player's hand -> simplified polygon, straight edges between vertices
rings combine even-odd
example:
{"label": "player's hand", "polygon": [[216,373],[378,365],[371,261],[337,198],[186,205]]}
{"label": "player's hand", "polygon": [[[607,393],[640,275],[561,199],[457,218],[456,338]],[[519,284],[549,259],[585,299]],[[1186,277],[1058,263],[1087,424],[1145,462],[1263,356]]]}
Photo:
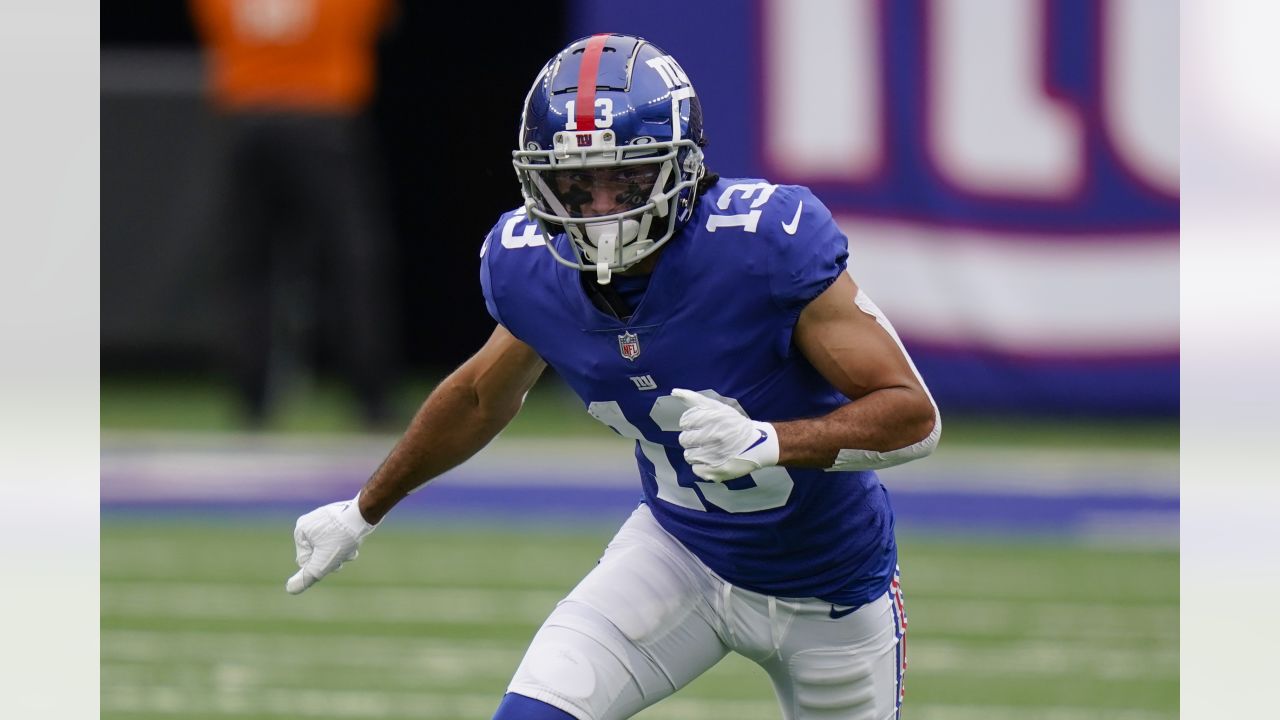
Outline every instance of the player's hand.
{"label": "player's hand", "polygon": [[672,395],[684,401],[689,407],[681,414],[679,442],[685,448],[684,457],[698,477],[717,482],[727,481],[766,467],[776,465],[779,457],[779,445],[775,428],[770,423],[751,420],[735,408],[723,402],[687,389],[673,389]]}
{"label": "player's hand", "polygon": [[286,581],[286,590],[291,594],[299,594],[331,572],[337,571],[345,562],[356,559],[361,541],[377,527],[366,522],[358,508],[358,494],[356,499],[328,504],[301,516],[295,525],[296,561],[301,569]]}

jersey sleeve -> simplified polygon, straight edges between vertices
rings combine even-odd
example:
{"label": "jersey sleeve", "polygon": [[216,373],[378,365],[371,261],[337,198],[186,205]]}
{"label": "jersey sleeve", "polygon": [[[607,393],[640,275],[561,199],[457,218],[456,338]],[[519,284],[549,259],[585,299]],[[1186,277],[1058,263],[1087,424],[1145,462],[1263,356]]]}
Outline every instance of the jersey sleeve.
{"label": "jersey sleeve", "polygon": [[774,236],[774,256],[770,264],[770,289],[774,302],[787,312],[793,324],[805,306],[829,287],[846,268],[848,256],[848,241],[835,222],[829,210],[806,188],[799,186],[782,186],[771,203],[777,215],[777,220],[764,224]]}
{"label": "jersey sleeve", "polygon": [[480,279],[482,291],[487,311],[498,324],[505,325],[500,314],[493,284],[490,262],[494,255],[492,246],[500,242],[501,221],[488,232],[480,249]]}

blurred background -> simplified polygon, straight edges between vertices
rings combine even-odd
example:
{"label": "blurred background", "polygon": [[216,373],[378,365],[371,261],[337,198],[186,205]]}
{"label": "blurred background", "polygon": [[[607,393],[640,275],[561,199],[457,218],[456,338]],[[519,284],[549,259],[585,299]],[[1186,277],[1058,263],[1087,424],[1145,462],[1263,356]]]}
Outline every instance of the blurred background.
{"label": "blurred background", "polygon": [[[595,423],[549,370],[512,426],[478,457],[410,498],[347,571],[298,599],[281,592],[293,562],[290,529],[297,514],[355,493],[435,382],[475,350],[492,329],[476,280],[479,244],[500,213],[521,203],[510,160],[522,98],[542,63],[569,40],[603,30],[641,34],[675,56],[695,83],[707,118],[709,167],[722,174],[812,186],[850,237],[851,273],[893,320],[947,419],[943,444],[934,458],[881,473],[896,506],[913,640],[906,708],[918,718],[1177,718],[1179,308],[1178,4],[1155,0],[1094,0],[649,2],[642,14],[625,5],[564,0],[501,22],[483,5],[452,7],[447,26],[426,3],[349,0],[157,0],[101,5],[101,285],[102,717],[488,717],[540,619],[589,567],[638,497],[626,443]],[[642,718],[778,717],[764,674],[733,658]]]}

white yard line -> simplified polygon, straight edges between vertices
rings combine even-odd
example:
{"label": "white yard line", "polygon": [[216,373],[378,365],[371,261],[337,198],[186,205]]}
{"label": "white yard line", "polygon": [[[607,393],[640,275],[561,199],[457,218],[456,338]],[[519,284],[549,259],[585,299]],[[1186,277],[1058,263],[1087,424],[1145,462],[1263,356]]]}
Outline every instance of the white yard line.
{"label": "white yard line", "polygon": [[1151,710],[1053,706],[1044,707],[969,706],[932,704],[914,705],[908,701],[904,706],[904,715],[908,711],[914,720],[1177,720],[1177,712],[1160,712]]}
{"label": "white yard line", "polygon": [[[108,630],[101,634],[101,655],[107,665],[151,662],[170,666],[178,661],[209,663],[218,662],[277,668],[282,666],[329,667],[425,668],[441,664],[475,669],[479,673],[497,668],[510,673],[523,651],[514,645],[496,646],[463,640],[274,633],[258,635],[187,631],[180,632]],[[963,641],[936,639],[911,645],[911,666],[914,673],[974,677],[1083,677],[1110,680],[1172,680],[1178,678],[1179,658],[1176,644],[1158,648],[1119,646],[1093,641],[1027,638],[982,648]]]}
{"label": "white yard line", "polygon": [[103,630],[101,652],[103,660],[131,663],[183,661],[201,662],[222,660],[263,664],[269,658],[305,667],[388,666],[437,658],[442,658],[468,665],[502,665],[523,656],[524,642],[498,643],[481,640],[462,640],[428,636],[396,637],[345,634],[287,633],[242,633],[217,631]]}
{"label": "white yard line", "polygon": [[149,617],[224,619],[284,619],[318,621],[347,620],[383,624],[435,622],[461,624],[490,624],[501,619],[539,625],[563,596],[561,592],[488,589],[380,587],[376,588],[327,587],[321,592],[294,597],[284,593],[283,586],[146,582],[103,582],[100,598],[101,613],[105,617],[144,618]]}
{"label": "white yard line", "polygon": [[[266,688],[246,694],[194,690],[178,686],[134,685],[104,688],[101,707],[104,713],[158,714],[177,718],[186,715],[259,715],[316,718],[446,718],[453,720],[490,717],[500,698],[494,695],[470,693],[390,693],[371,691]],[[918,720],[1173,720],[1177,714],[1134,709],[1054,706],[1050,707],[978,706],[935,704],[912,704],[909,699],[904,707]],[[638,720],[685,720],[704,717],[743,720],[778,720],[780,712],[774,703],[692,698],[675,696],[637,715]]]}
{"label": "white yard line", "polygon": [[[337,585],[297,597],[285,595],[281,584],[243,583],[203,583],[103,580],[100,597],[103,617],[142,618],[146,617],[341,620],[379,623],[445,622],[463,624],[488,624],[502,619],[539,625],[564,593],[556,591],[486,588],[391,586],[350,588]],[[1080,637],[1146,638],[1176,635],[1178,608],[1175,602],[1138,603],[1068,602],[1053,600],[937,597],[908,597],[908,613],[922,625],[927,617],[932,632],[1019,632]]]}
{"label": "white yard line", "polygon": [[959,633],[988,637],[996,633],[1009,634],[1020,633],[1025,636],[1113,642],[1160,639],[1176,646],[1180,612],[1176,605],[1154,604],[1118,604],[987,600],[961,600],[907,597],[907,616],[919,627],[934,633],[954,634]]}
{"label": "white yard line", "polygon": [[486,694],[418,693],[392,693],[373,691],[265,688],[247,692],[231,692],[162,685],[122,685],[103,689],[101,707],[103,712],[115,712],[180,716],[185,714],[216,715],[264,715],[288,717],[331,718],[447,718],[451,720],[462,718],[488,718],[501,698]]}

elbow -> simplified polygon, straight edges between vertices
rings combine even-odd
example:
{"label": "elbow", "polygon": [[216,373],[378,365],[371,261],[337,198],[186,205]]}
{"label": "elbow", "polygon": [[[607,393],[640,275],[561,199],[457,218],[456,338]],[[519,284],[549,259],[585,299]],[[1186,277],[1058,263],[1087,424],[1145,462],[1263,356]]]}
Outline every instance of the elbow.
{"label": "elbow", "polygon": [[876,453],[879,463],[876,468],[889,467],[924,458],[932,454],[936,448],[941,435],[941,424],[940,415],[932,403],[928,402],[928,414],[914,419],[909,423],[912,428],[911,433],[904,433],[903,444],[899,449],[885,453]]}
{"label": "elbow", "polygon": [[932,454],[937,445],[941,431],[941,421],[939,412],[928,393],[919,389],[911,391],[908,400],[903,400],[897,409],[897,431],[891,444],[894,452],[900,453],[910,460],[922,458]]}
{"label": "elbow", "polygon": [[490,389],[486,392],[484,388],[476,388],[473,393],[476,416],[485,426],[500,430],[508,425],[522,409],[527,392],[516,394],[501,392],[496,392]]}
{"label": "elbow", "polygon": [[936,447],[941,430],[941,422],[933,422],[930,429],[920,440],[895,450],[885,452],[869,450],[849,449],[842,449],[837,452],[834,462],[825,469],[829,471],[842,471],[875,470],[889,468],[929,456]]}
{"label": "elbow", "polygon": [[522,403],[495,404],[482,406],[479,415],[484,425],[500,430],[505,427],[513,420],[520,410]]}
{"label": "elbow", "polygon": [[471,427],[503,427],[512,418],[519,407],[509,408],[497,398],[486,393],[483,386],[472,378],[460,373],[456,373],[444,381],[432,396],[439,396],[443,407],[447,407],[450,415],[457,423]]}
{"label": "elbow", "polygon": [[518,398],[521,402],[511,402],[508,398],[488,396],[474,389],[469,394],[469,400],[475,420],[481,425],[501,429],[511,422],[522,406],[522,399]]}
{"label": "elbow", "polygon": [[[825,470],[834,471],[876,470],[899,465],[929,456],[937,446],[941,433],[941,421],[940,414],[930,398],[924,395],[926,409],[915,407],[900,416],[903,428],[898,449],[885,451],[850,449],[838,450],[834,463]],[[916,415],[915,410],[920,410],[920,414]]]}
{"label": "elbow", "polygon": [[925,457],[933,453],[940,439],[942,426],[940,413],[930,398],[925,394],[922,402],[916,409],[914,419],[911,448],[915,448],[914,459]]}

